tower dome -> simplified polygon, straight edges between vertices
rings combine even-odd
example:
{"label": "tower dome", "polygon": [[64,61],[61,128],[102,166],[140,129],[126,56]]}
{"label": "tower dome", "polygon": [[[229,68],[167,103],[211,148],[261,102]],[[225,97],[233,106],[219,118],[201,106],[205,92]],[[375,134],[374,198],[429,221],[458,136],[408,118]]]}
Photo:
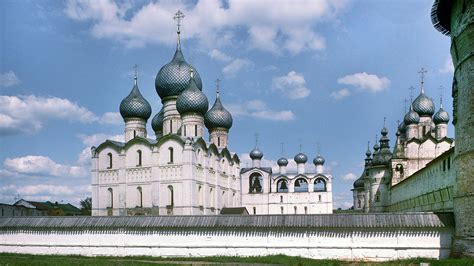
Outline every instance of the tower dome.
{"label": "tower dome", "polygon": [[279,167],[280,166],[287,166],[288,164],[288,160],[286,158],[282,157],[283,158],[278,159],[277,163]]}
{"label": "tower dome", "polygon": [[263,158],[263,152],[259,149],[256,147],[250,152],[250,158],[253,160],[259,160]]}
{"label": "tower dome", "polygon": [[429,98],[425,94],[423,90],[419,95],[414,101],[412,105],[413,105],[413,110],[421,116],[431,116],[433,115],[435,110],[433,101]]}
{"label": "tower dome", "polygon": [[298,164],[303,163],[303,164],[307,162],[308,159],[306,155],[300,152],[296,156],[295,154],[294,161]]}
{"label": "tower dome", "polygon": [[313,159],[313,164],[316,165],[323,165],[325,163],[325,159],[320,155],[317,156],[317,157]]}
{"label": "tower dome", "polygon": [[420,119],[420,117],[418,113],[414,111],[413,105],[410,106],[410,110],[404,117],[404,123],[407,125],[415,124],[419,123]]}
{"label": "tower dome", "polygon": [[440,108],[435,114],[433,118],[433,122],[437,125],[438,124],[446,124],[448,123],[450,118],[448,112],[444,110],[442,106]]}
{"label": "tower dome", "polygon": [[137,83],[137,77],[135,74],[134,81],[134,86],[132,90],[129,95],[122,100],[120,104],[120,112],[121,116],[125,119],[130,118],[140,118],[146,120],[150,117],[152,112],[151,107],[149,103],[142,95],[139,90]]}
{"label": "tower dome", "polygon": [[399,124],[398,129],[398,131],[401,133],[405,133],[406,131],[406,126],[404,121],[403,121]]}
{"label": "tower dome", "polygon": [[226,109],[224,107],[221,102],[219,90],[217,90],[215,103],[214,104],[209,111],[206,112],[204,119],[205,125],[208,129],[223,128],[229,130],[232,126],[233,121],[231,113]]}
{"label": "tower dome", "polygon": [[163,108],[161,108],[159,112],[153,117],[151,124],[152,128],[155,132],[162,131],[163,127]]}
{"label": "tower dome", "polygon": [[361,177],[360,177],[356,180],[355,181],[353,184],[354,189],[364,188],[364,183],[362,175]]}
{"label": "tower dome", "polygon": [[179,95],[176,102],[176,106],[177,110],[180,114],[191,113],[198,113],[202,115],[205,115],[208,109],[209,104],[207,98],[203,92],[197,88],[194,76],[192,74],[192,77],[187,88]]}

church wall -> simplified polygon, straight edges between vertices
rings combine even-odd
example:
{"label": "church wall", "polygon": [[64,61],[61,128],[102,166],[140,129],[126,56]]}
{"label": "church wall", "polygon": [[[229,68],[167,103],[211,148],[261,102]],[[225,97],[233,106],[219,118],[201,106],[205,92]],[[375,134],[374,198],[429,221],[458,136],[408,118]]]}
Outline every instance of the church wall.
{"label": "church wall", "polygon": [[392,187],[390,193],[390,204],[389,211],[453,211],[453,190],[455,182],[455,171],[453,163],[454,149],[451,149],[435,159],[426,166],[404,180]]}
{"label": "church wall", "polygon": [[290,256],[298,256],[316,259],[327,259],[380,261],[421,257],[439,259],[448,257],[451,249],[452,228],[399,228],[395,229],[385,228],[283,228],[268,228],[224,228],[168,229],[137,231],[126,230],[115,231],[111,230],[103,231],[77,231],[73,229],[66,231],[2,231],[0,239],[0,252],[14,253],[75,255],[96,256],[153,256],[176,257],[226,256],[260,256],[282,254]]}

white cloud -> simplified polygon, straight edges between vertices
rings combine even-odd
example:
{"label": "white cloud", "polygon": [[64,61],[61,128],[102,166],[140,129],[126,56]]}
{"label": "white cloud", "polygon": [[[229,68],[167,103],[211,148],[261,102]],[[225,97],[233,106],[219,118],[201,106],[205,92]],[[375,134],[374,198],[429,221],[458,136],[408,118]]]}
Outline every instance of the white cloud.
{"label": "white cloud", "polygon": [[371,92],[378,92],[387,89],[390,84],[390,80],[385,77],[379,77],[374,74],[369,74],[365,72],[357,73],[339,78],[337,81],[340,84],[351,85],[358,88],[363,90],[367,90]]}
{"label": "white cloud", "polygon": [[299,99],[307,97],[311,92],[306,86],[306,82],[304,76],[294,71],[290,71],[287,75],[276,77],[273,78],[272,83],[272,90],[278,92],[284,96],[293,99]]}
{"label": "white cloud", "polygon": [[187,38],[195,38],[205,45],[212,46],[232,42],[234,32],[242,29],[248,32],[249,39],[247,43],[251,44],[251,48],[277,53],[286,50],[293,54],[306,50],[319,50],[325,48],[324,39],[313,30],[318,23],[333,20],[347,5],[347,0],[293,1],[279,1],[277,5],[270,1],[246,1],[232,0],[224,7],[221,1],[217,0],[199,1],[195,4],[172,1],[163,1],[134,6],[126,1],[115,2],[107,1],[81,0],[77,1],[68,1],[64,12],[69,18],[86,23],[91,22],[91,33],[97,38],[113,39],[123,43],[128,47],[139,47],[152,43],[161,43],[170,44],[175,42],[175,22],[171,19],[178,8],[186,15],[182,33]]}
{"label": "white cloud", "polygon": [[454,73],[454,68],[451,56],[449,56],[446,60],[444,65],[440,70],[439,68],[439,72],[444,74],[449,73]]}
{"label": "white cloud", "polygon": [[335,100],[339,100],[343,98],[347,97],[351,95],[351,91],[349,89],[345,88],[344,88],[337,91],[332,92],[330,95],[330,97],[334,98]]}
{"label": "white cloud", "polygon": [[21,82],[20,81],[14,72],[10,70],[4,73],[0,73],[0,87],[8,87],[12,86],[17,85]]}
{"label": "white cloud", "polygon": [[252,62],[248,60],[238,58],[231,61],[231,62],[222,69],[223,74],[228,77],[234,77],[236,76],[238,72],[240,72],[243,68],[248,67],[252,65]]}
{"label": "white cloud", "polygon": [[350,172],[348,173],[343,176],[343,180],[355,180],[357,177],[354,173]]}
{"label": "white cloud", "polygon": [[233,60],[233,57],[230,56],[216,49],[214,49],[209,52],[209,56],[213,59],[224,62],[229,62]]}
{"label": "white cloud", "polygon": [[51,176],[60,177],[81,177],[86,176],[87,172],[83,167],[75,166],[63,165],[55,162],[48,157],[42,156],[28,155],[28,156],[13,158],[9,158],[5,159],[4,164],[5,169],[10,172],[29,175]]}
{"label": "white cloud", "polygon": [[64,120],[72,122],[89,123],[97,122],[104,124],[121,124],[122,120],[119,113],[108,112],[99,117],[86,108],[76,103],[64,98],[52,97],[44,97],[32,95],[24,96],[10,96],[0,95],[0,135],[9,135],[31,133],[35,133],[42,129],[45,123],[49,120]]}
{"label": "white cloud", "polygon": [[82,134],[78,135],[79,139],[81,140],[83,144],[89,147],[93,146],[97,146],[102,143],[107,139],[112,140],[123,142],[124,142],[124,136],[123,134],[117,135],[112,135],[100,133],[96,134],[88,135]]}
{"label": "white cloud", "polygon": [[283,110],[279,111],[273,110],[268,107],[265,102],[258,100],[251,100],[242,103],[236,104],[236,103],[228,105],[229,111],[235,116],[247,116],[265,120],[280,121],[287,121],[294,120],[294,113],[290,110]]}

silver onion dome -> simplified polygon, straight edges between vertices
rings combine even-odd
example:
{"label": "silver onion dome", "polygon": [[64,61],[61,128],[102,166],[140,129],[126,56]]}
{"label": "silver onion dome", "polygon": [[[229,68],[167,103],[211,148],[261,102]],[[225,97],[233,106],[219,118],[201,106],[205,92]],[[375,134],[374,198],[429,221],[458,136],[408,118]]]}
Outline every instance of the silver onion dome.
{"label": "silver onion dome", "polygon": [[316,165],[323,165],[325,163],[325,159],[320,155],[317,156],[317,157],[313,159],[313,164]]}
{"label": "silver onion dome", "polygon": [[198,113],[202,115],[205,115],[208,109],[209,105],[208,100],[204,93],[198,89],[194,77],[192,77],[190,81],[189,85],[178,97],[176,102],[176,106],[177,110],[180,114],[191,113]]}
{"label": "silver onion dome", "polygon": [[153,118],[151,123],[152,129],[156,132],[162,131],[163,127],[163,108],[161,108],[161,109]]}
{"label": "silver onion dome", "polygon": [[433,122],[436,124],[446,124],[448,123],[450,118],[448,112],[444,110],[442,106],[440,108],[435,114],[433,118]]}
{"label": "silver onion dome", "polygon": [[353,184],[354,189],[364,188],[364,185],[363,176],[360,177],[356,180],[355,181]]}
{"label": "silver onion dome", "polygon": [[371,158],[370,157],[372,154],[369,147],[368,148],[365,154],[367,158]]}
{"label": "silver onion dome", "polygon": [[120,114],[124,119],[129,118],[140,118],[146,120],[150,117],[152,112],[151,107],[149,103],[142,95],[139,90],[137,83],[137,77],[135,76],[134,86],[132,90],[129,95],[122,100],[120,104]]}
{"label": "silver onion dome", "polygon": [[170,62],[162,67],[157,74],[155,81],[155,88],[158,94],[162,100],[167,97],[172,96],[177,96],[183,92],[187,87],[189,83],[191,76],[191,71],[195,72],[194,73],[194,78],[198,89],[202,91],[202,81],[199,74],[195,68],[191,65],[186,62],[182,53],[181,48],[179,42],[178,43],[177,48],[173,58]]}
{"label": "silver onion dome", "polygon": [[232,127],[233,121],[233,119],[231,113],[226,109],[224,107],[221,102],[219,94],[219,92],[217,92],[216,99],[214,104],[211,108],[205,115],[204,119],[205,125],[209,130],[217,128],[223,128],[228,130]]}
{"label": "silver onion dome", "polygon": [[420,119],[420,117],[418,113],[414,111],[413,106],[413,105],[410,106],[410,110],[404,117],[404,122],[406,125],[417,124],[419,123]]}
{"label": "silver onion dome", "polygon": [[401,133],[405,133],[406,131],[406,126],[404,121],[403,121],[399,124],[398,129],[398,131]]}
{"label": "silver onion dome", "polygon": [[413,110],[419,114],[419,116],[431,116],[434,114],[435,110],[434,104],[432,100],[433,99],[431,99],[425,95],[424,91],[422,91],[417,98],[413,101],[412,106],[413,104]]}
{"label": "silver onion dome", "polygon": [[253,160],[259,160],[263,158],[263,152],[259,149],[257,147],[253,149],[250,153],[250,158]]}
{"label": "silver onion dome", "polygon": [[306,163],[308,159],[306,155],[302,153],[297,153],[299,154],[295,155],[294,160],[297,164],[304,163]]}
{"label": "silver onion dome", "polygon": [[286,158],[282,157],[283,158],[278,159],[277,164],[280,166],[287,166],[288,164],[288,160]]}

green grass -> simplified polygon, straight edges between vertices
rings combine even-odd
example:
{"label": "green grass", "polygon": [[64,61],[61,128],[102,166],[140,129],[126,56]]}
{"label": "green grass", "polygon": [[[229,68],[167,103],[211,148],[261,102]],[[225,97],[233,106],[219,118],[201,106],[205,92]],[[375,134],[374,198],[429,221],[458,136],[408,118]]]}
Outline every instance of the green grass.
{"label": "green grass", "polygon": [[0,253],[0,265],[95,265],[174,265],[174,262],[190,262],[189,266],[193,262],[236,263],[261,264],[298,265],[327,265],[331,266],[344,265],[418,265],[422,262],[428,263],[433,266],[440,265],[474,265],[474,260],[470,259],[448,259],[444,260],[422,259],[399,260],[379,263],[373,262],[365,262],[329,260],[316,260],[298,257],[293,257],[281,255],[258,257],[209,257],[177,258],[149,257],[135,256],[137,257],[95,257],[73,256],[49,255],[38,255],[18,254]]}

